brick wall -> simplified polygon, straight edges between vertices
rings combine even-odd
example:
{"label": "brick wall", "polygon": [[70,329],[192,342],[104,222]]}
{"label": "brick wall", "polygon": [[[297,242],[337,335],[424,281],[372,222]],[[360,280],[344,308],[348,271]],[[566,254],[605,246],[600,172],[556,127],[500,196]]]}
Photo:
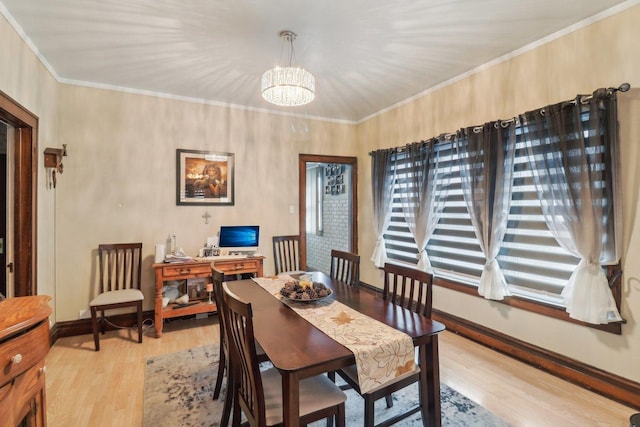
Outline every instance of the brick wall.
{"label": "brick wall", "polygon": [[[350,205],[351,197],[351,188],[350,181],[351,167],[347,165],[344,177],[345,192],[337,195],[325,194],[323,206],[323,217],[324,231],[322,236],[311,234],[307,234],[307,271],[321,271],[328,274],[330,270],[330,253],[332,249],[337,249],[346,251],[350,250],[351,221],[350,219],[352,210]],[[325,175],[324,180],[326,185],[327,178]]]}

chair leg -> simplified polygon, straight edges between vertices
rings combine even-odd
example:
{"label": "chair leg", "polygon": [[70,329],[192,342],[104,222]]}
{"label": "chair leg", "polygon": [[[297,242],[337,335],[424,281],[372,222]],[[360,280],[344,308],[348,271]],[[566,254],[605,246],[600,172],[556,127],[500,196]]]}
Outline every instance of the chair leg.
{"label": "chair leg", "polygon": [[375,402],[371,397],[367,396],[363,398],[365,402],[364,419],[364,426],[367,427],[373,427],[374,425],[374,404]]}
{"label": "chair leg", "polygon": [[95,351],[99,351],[100,350],[99,339],[99,333],[97,321],[97,311],[95,307],[91,307],[92,330],[93,334],[94,341],[95,347]]}
{"label": "chair leg", "polygon": [[105,314],[104,310],[101,310],[100,323],[100,329],[102,334],[104,335],[106,331],[105,324],[106,324],[105,319]]}
{"label": "chair leg", "polygon": [[[234,427],[240,427],[241,423],[241,414],[242,412],[240,406],[238,402],[238,399],[232,398],[233,402],[232,408],[233,406],[232,425]],[[231,391],[230,396],[235,396],[235,386],[231,386],[234,388],[228,389],[227,393],[229,393],[229,389]]]}
{"label": "chair leg", "polygon": [[[423,421],[423,426],[427,426],[429,422],[429,411],[432,410],[429,406],[429,402],[428,398],[429,392],[427,385],[426,375],[423,376],[423,370],[421,367],[420,377],[421,379],[418,384],[418,398],[420,409],[421,417]],[[420,366],[430,366],[423,362]],[[437,411],[440,411],[439,407]]]}
{"label": "chair leg", "polygon": [[[337,420],[339,415],[337,412],[336,414],[331,416],[327,417],[326,422],[326,427],[334,427],[334,420]],[[333,372],[328,372],[327,375],[330,380],[335,383],[335,371],[331,371]],[[340,427],[339,425],[339,421],[335,421],[336,427]]]}
{"label": "chair leg", "polygon": [[[220,394],[222,382],[226,368],[226,361],[224,352],[222,344],[220,345],[219,358],[218,369],[215,386],[213,396],[214,400],[218,399]],[[229,384],[227,382],[227,388],[229,388]],[[227,396],[229,393],[227,391]],[[225,402],[226,405],[226,399]]]}
{"label": "chair leg", "polygon": [[393,407],[393,399],[391,394],[389,394],[385,396],[386,405],[388,409],[392,407]]}
{"label": "chair leg", "polygon": [[137,307],[137,312],[138,332],[138,342],[142,344],[143,329],[142,325],[143,321],[142,302],[143,301],[139,301]]}
{"label": "chair leg", "polygon": [[233,407],[234,400],[234,396],[233,387],[231,383],[231,379],[227,369],[227,389],[225,394],[223,410],[221,418],[221,427],[228,427]]}
{"label": "chair leg", "polygon": [[346,412],[344,403],[342,403],[338,406],[338,410],[336,416],[335,414],[336,423],[336,427],[345,427]]}

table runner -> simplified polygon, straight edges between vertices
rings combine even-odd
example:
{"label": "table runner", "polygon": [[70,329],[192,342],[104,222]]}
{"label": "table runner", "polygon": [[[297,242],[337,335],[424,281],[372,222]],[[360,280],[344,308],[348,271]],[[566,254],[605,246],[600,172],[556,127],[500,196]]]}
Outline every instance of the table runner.
{"label": "table runner", "polygon": [[398,377],[416,369],[413,343],[411,337],[391,327],[369,317],[331,298],[311,303],[292,302],[280,295],[280,290],[287,281],[295,280],[290,276],[283,275],[273,278],[252,278],[256,283],[294,310],[306,320],[333,339],[348,348],[355,355],[358,379],[361,392],[366,393],[375,389]]}

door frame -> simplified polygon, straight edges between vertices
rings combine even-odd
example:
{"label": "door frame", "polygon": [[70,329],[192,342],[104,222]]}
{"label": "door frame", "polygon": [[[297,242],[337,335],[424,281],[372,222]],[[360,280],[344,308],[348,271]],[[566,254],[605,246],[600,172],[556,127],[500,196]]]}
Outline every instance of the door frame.
{"label": "door frame", "polygon": [[306,270],[307,247],[306,242],[306,177],[307,163],[333,163],[350,165],[352,169],[350,185],[352,189],[351,194],[352,213],[351,224],[351,251],[358,254],[358,215],[357,192],[357,158],[355,157],[323,155],[299,154],[299,231],[300,269]]}
{"label": "door frame", "polygon": [[14,177],[13,200],[14,213],[13,236],[13,269],[14,297],[37,295],[37,277],[36,273],[37,257],[37,171],[38,157],[37,153],[38,117],[23,107],[4,92],[0,91],[0,118],[14,127],[14,156],[13,161]]}

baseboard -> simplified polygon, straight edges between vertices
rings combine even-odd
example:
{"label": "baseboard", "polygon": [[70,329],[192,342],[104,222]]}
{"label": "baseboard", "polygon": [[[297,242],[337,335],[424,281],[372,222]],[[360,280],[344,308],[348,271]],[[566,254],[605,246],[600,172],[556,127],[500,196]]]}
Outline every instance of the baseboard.
{"label": "baseboard", "polygon": [[[594,392],[640,411],[640,383],[618,376],[512,337],[437,309],[433,309],[433,319],[445,324],[448,331],[455,333],[480,344],[495,350]],[[381,289],[360,281],[361,288],[381,295]]]}
{"label": "baseboard", "polygon": [[632,381],[533,345],[512,337],[439,310],[433,308],[433,319],[445,324],[448,331],[455,333],[528,364],[611,399],[636,409],[640,409],[640,383]]}
{"label": "baseboard", "polygon": [[[53,345],[57,339],[67,337],[88,334],[92,334],[92,328],[91,319],[81,319],[71,321],[57,322],[50,330],[51,345]],[[128,313],[119,315],[107,316],[110,322],[117,325],[126,327],[135,326],[137,323],[137,317],[136,313]],[[154,319],[154,311],[145,311],[143,314],[143,319]],[[117,328],[107,323],[106,324],[105,330],[114,330]]]}

